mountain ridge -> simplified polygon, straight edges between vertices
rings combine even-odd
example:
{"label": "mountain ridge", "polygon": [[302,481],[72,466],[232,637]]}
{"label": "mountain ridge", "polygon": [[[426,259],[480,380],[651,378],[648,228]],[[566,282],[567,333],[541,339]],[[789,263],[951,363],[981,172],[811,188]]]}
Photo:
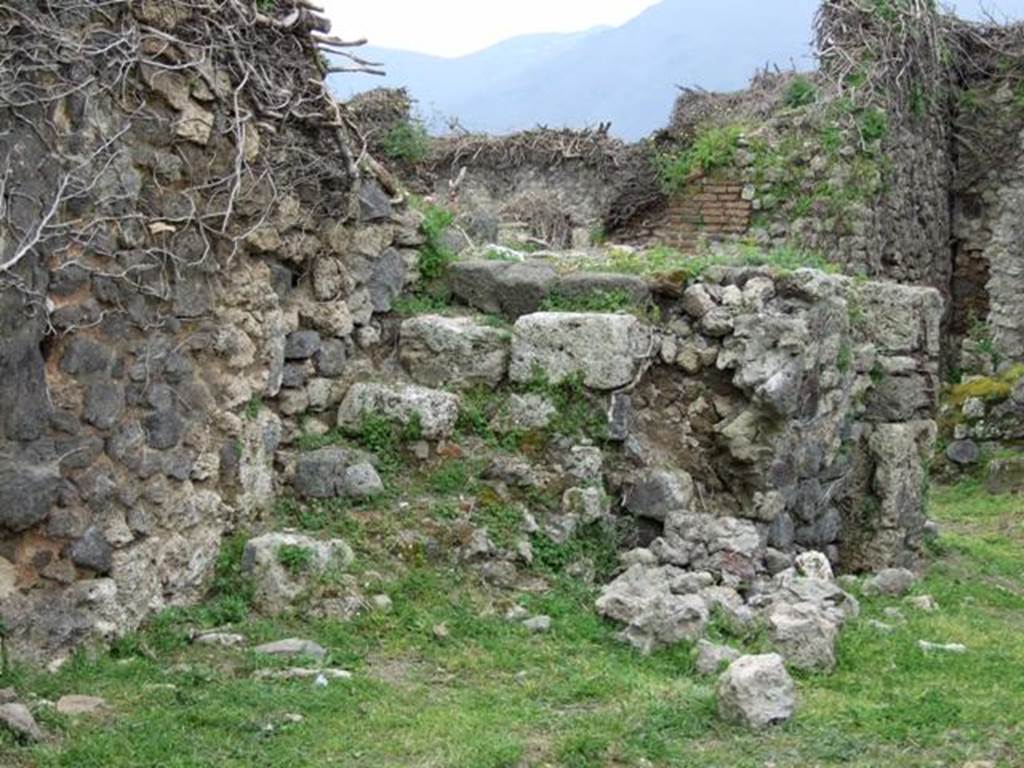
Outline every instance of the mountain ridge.
{"label": "mountain ridge", "polygon": [[367,76],[335,78],[331,84],[341,99],[378,86],[407,87],[431,131],[441,131],[451,115],[466,129],[491,133],[506,133],[539,125],[579,127],[611,121],[612,133],[629,140],[639,139],[666,124],[679,85],[693,85],[721,92],[743,88],[757,69],[771,63],[808,68],[812,21],[817,0],[793,0],[786,15],[760,0],[729,0],[710,6],[697,0],[664,0],[619,27],[597,27],[579,33],[527,35],[507,40],[469,55],[450,59],[382,48],[365,48],[363,56],[384,63],[389,77],[370,81]]}

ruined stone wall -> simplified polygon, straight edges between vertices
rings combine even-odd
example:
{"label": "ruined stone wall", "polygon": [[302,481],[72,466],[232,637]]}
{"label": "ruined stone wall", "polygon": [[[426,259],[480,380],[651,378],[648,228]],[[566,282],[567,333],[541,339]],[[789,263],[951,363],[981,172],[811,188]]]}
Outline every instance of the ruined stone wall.
{"label": "ruined stone wall", "polygon": [[[939,365],[942,298],[935,289],[854,280],[807,270],[781,274],[767,268],[715,268],[674,296],[659,293],[666,287],[625,276],[594,274],[563,276],[544,263],[469,262],[456,265],[451,281],[456,297],[478,310],[518,317],[510,340],[513,382],[534,364],[556,380],[578,371],[589,388],[603,393],[622,449],[606,478],[607,487],[620,494],[626,511],[659,524],[684,511],[713,526],[727,543],[686,539],[710,534],[697,524],[653,548],[664,563],[717,571],[735,569],[734,577],[747,581],[775,565],[787,568],[797,551],[826,551],[837,566],[856,572],[913,561],[922,544],[927,463],[936,429],[933,420],[940,387]],[[658,322],[649,326],[629,316],[537,312],[549,295],[585,294],[587,290],[618,290],[656,303]],[[747,546],[738,551],[723,527],[747,533]],[[514,289],[517,301],[502,301]]]}
{"label": "ruined stone wall", "polygon": [[953,204],[953,320],[950,330],[958,356],[957,364],[967,373],[992,375],[1002,363],[1024,360],[1024,251],[1020,221],[1024,208],[1024,147],[1020,130],[1024,116],[1019,95],[1024,64],[1024,29],[1019,25],[1003,27],[964,25],[954,30],[958,43],[959,81],[955,113],[956,139],[956,174]]}
{"label": "ruined stone wall", "polygon": [[282,413],[328,408],[340,396],[333,387],[375,311],[386,310],[415,262],[416,227],[370,178],[359,179],[332,103],[320,83],[323,73],[309,30],[323,29],[326,21],[285,0],[265,16],[248,3],[80,2],[41,1],[0,8],[0,433],[0,613],[15,647],[42,655],[85,639],[123,632],[158,608],[197,599],[207,586],[224,533],[260,517],[274,493],[274,456],[287,434],[268,402],[278,399]]}

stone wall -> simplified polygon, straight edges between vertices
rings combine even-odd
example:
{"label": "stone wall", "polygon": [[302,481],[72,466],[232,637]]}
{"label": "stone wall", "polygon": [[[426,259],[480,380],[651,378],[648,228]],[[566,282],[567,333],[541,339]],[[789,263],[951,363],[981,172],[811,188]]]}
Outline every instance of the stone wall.
{"label": "stone wall", "polygon": [[289,438],[277,414],[328,407],[340,397],[334,385],[375,311],[387,310],[416,260],[417,223],[393,205],[372,178],[358,179],[344,135],[337,131],[310,29],[324,29],[324,20],[285,0],[267,17],[237,3],[107,2],[101,10],[84,3],[39,1],[16,16],[0,12],[0,156],[6,159],[0,183],[0,613],[15,648],[42,656],[83,640],[123,632],[160,607],[192,601],[205,592],[224,533],[260,518],[275,492],[274,459],[280,442]]}
{"label": "stone wall", "polygon": [[[754,531],[751,547],[733,565],[759,574],[805,550],[826,551],[838,567],[858,571],[912,562],[923,540],[925,469],[935,434],[934,415],[940,387],[939,364],[942,298],[935,289],[854,280],[807,270],[781,274],[766,268],[714,268],[675,298],[658,294],[666,287],[653,283],[648,294],[658,307],[658,324],[625,327],[623,315],[535,314],[549,294],[565,294],[567,278],[538,264],[526,265],[480,262],[457,265],[451,284],[457,297],[478,310],[518,317],[511,342],[512,378],[536,365],[554,379],[579,372],[592,389],[606,392],[608,412],[617,414],[622,460],[607,478],[608,486],[621,492],[627,512],[662,524],[667,513],[684,510]],[[631,277],[587,275],[593,289],[635,290]],[[513,307],[495,301],[504,289],[516,282],[530,287]],[[679,566],[706,567],[684,561],[669,541],[658,557]]]}

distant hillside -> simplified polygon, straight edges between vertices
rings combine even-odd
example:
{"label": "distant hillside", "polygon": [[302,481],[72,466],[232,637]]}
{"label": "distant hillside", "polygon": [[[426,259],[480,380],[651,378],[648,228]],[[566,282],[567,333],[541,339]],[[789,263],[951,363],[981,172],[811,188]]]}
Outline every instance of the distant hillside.
{"label": "distant hillside", "polygon": [[811,21],[818,0],[786,0],[784,11],[766,0],[665,0],[621,27],[596,29],[569,35],[537,35],[514,38],[477,53],[453,60],[388,49],[364,49],[365,57],[383,62],[390,74],[386,79],[357,76],[338,77],[331,83],[341,98],[382,85],[407,87],[434,130],[443,127],[445,117],[456,115],[464,127],[498,134],[539,125],[581,127],[611,120],[613,134],[635,140],[666,124],[678,85],[695,85],[712,90],[732,90],[742,88],[756,69],[770,63],[810,68]]}

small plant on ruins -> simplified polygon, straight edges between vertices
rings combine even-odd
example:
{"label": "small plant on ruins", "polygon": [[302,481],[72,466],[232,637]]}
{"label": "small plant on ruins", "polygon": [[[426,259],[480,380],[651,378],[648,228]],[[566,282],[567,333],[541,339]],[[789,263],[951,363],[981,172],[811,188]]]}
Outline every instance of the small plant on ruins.
{"label": "small plant on ruins", "polygon": [[264,408],[264,403],[261,397],[253,396],[246,404],[244,411],[244,416],[246,420],[252,421],[256,419]]}
{"label": "small plant on ruins", "polygon": [[622,290],[612,290],[610,291],[596,291],[584,295],[572,296],[554,292],[547,297],[542,303],[542,310],[550,312],[588,312],[611,313],[627,313],[636,311],[640,309],[632,297],[626,292]]}
{"label": "small plant on ruins", "polygon": [[668,193],[678,192],[685,188],[693,176],[698,173],[708,173],[731,164],[735,157],[743,132],[742,126],[736,125],[712,127],[699,134],[689,146],[677,152],[664,152],[655,156],[655,163],[663,189]]}
{"label": "small plant on ruins", "polygon": [[428,156],[430,149],[430,138],[423,124],[415,119],[392,127],[385,136],[382,143],[382,151],[388,158],[413,164],[421,162]]}
{"label": "small plant on ruins", "polygon": [[413,317],[426,314],[437,314],[442,313],[451,308],[450,296],[427,292],[421,292],[398,297],[392,303],[392,310],[395,314],[405,317]]}
{"label": "small plant on ruins", "polygon": [[470,490],[475,479],[474,469],[469,462],[462,460],[448,460],[431,473],[427,479],[430,490],[441,495],[451,495],[466,492]]}
{"label": "small plant on ruins", "polygon": [[961,408],[968,399],[977,398],[992,403],[1006,401],[1011,395],[1016,385],[1024,376],[1024,364],[1019,364],[1009,368],[1001,374],[992,377],[982,376],[973,376],[952,387],[947,402],[957,409]]}
{"label": "small plant on ruins", "polygon": [[286,569],[294,578],[309,570],[313,560],[313,552],[306,548],[299,546],[285,544],[278,548],[277,553],[277,559],[280,565]]}
{"label": "small plant on ruins", "polygon": [[784,95],[784,103],[791,108],[798,108],[808,106],[817,100],[817,90],[809,78],[802,76],[796,76],[787,88]]}
{"label": "small plant on ruins", "polygon": [[533,372],[531,379],[524,387],[525,391],[544,396],[557,410],[547,430],[552,434],[578,438],[585,437],[600,442],[607,438],[607,418],[602,406],[592,400],[580,374],[573,375],[556,384],[551,382],[544,371],[538,367]]}
{"label": "small plant on ruins", "polygon": [[888,118],[885,112],[878,108],[872,108],[864,111],[860,116],[858,120],[858,126],[862,140],[866,145],[880,140],[886,136],[888,132]]}
{"label": "small plant on ruins", "polygon": [[457,255],[444,243],[444,234],[454,221],[454,216],[452,212],[443,207],[423,202],[421,209],[424,216],[421,229],[426,241],[419,251],[419,268],[422,278],[427,281],[435,280],[443,276]]}
{"label": "small plant on ruins", "polygon": [[357,428],[346,431],[347,436],[364,448],[374,453],[379,461],[381,471],[394,472],[401,464],[401,450],[404,445],[422,439],[422,424],[418,414],[412,414],[408,422],[403,423],[372,412],[367,411],[362,414]]}
{"label": "small plant on ruins", "polygon": [[263,13],[268,13],[276,10],[277,0],[256,0],[255,2],[257,10]]}

